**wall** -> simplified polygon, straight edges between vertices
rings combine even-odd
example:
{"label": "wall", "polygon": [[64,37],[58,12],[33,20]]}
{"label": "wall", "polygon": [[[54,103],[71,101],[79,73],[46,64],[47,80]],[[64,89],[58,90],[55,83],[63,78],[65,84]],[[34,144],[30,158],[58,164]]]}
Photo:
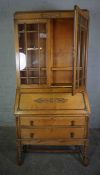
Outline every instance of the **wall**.
{"label": "wall", "polygon": [[91,105],[92,111],[90,123],[90,127],[96,128],[100,128],[100,74],[100,41],[100,1],[98,0],[69,0],[71,1],[65,0],[22,0],[24,1],[16,0],[0,0],[0,125],[4,125],[3,126],[7,125],[11,126],[15,124],[15,120],[13,114],[13,110],[15,94],[16,81],[15,72],[15,60],[14,39],[14,31],[13,16],[16,11],[22,11],[43,10],[61,10],[72,9],[75,4],[79,5],[82,8],[86,8],[91,11],[90,12],[90,27],[89,48],[88,73],[88,81],[87,79],[88,84],[87,86],[89,94]]}

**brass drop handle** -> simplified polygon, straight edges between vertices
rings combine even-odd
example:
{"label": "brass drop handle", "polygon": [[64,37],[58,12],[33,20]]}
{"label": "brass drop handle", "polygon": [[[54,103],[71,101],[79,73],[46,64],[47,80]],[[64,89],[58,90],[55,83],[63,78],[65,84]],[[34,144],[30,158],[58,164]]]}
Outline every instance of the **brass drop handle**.
{"label": "brass drop handle", "polygon": [[33,138],[34,137],[34,133],[30,133],[30,137]]}
{"label": "brass drop handle", "polygon": [[71,139],[72,138],[74,138],[74,133],[72,131],[70,134]]}
{"label": "brass drop handle", "polygon": [[72,120],[71,122],[71,126],[74,126],[75,125],[75,121]]}
{"label": "brass drop handle", "polygon": [[30,125],[33,126],[34,125],[34,121],[30,121]]}

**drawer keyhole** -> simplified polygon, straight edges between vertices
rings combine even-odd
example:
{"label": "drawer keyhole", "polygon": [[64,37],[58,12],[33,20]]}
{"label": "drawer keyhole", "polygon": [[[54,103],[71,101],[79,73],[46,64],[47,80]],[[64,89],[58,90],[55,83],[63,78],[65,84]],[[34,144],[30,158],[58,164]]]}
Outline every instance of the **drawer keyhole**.
{"label": "drawer keyhole", "polygon": [[74,138],[74,133],[72,131],[70,134],[71,139],[72,138]]}
{"label": "drawer keyhole", "polygon": [[74,126],[75,125],[75,121],[71,121],[71,126]]}
{"label": "drawer keyhole", "polygon": [[34,133],[30,133],[30,137],[33,138],[34,137]]}
{"label": "drawer keyhole", "polygon": [[33,126],[34,125],[34,121],[30,121],[30,125]]}

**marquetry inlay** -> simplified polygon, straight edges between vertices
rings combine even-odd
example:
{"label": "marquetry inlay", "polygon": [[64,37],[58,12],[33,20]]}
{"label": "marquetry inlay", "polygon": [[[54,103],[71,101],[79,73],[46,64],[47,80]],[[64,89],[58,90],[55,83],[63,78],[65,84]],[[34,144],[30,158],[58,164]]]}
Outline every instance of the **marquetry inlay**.
{"label": "marquetry inlay", "polygon": [[33,100],[38,103],[62,103],[66,102],[67,99],[61,98],[40,98]]}

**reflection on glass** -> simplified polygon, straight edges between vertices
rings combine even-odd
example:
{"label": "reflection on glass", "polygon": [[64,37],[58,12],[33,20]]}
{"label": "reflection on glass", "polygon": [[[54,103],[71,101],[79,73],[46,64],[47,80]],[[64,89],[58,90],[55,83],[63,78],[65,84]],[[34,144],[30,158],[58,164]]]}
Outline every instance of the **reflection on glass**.
{"label": "reflection on glass", "polygon": [[26,68],[26,57],[24,53],[21,52],[19,53],[20,57],[20,70],[22,70]]}

